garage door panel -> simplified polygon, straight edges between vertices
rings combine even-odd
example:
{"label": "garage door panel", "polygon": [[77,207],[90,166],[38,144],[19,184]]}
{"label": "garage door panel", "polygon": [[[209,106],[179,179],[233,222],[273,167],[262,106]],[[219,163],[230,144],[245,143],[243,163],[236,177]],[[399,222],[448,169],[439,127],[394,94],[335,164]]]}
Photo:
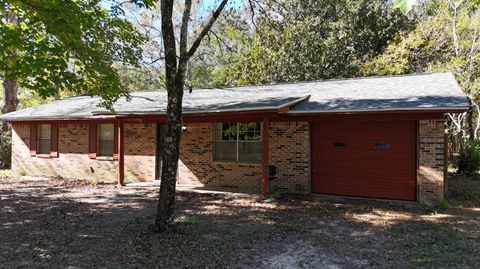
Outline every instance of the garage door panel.
{"label": "garage door panel", "polygon": [[366,187],[374,189],[392,189],[401,190],[405,188],[413,187],[415,183],[408,179],[408,177],[391,179],[381,178],[374,178],[366,176],[360,177],[338,176],[333,176],[333,180],[328,181],[324,182],[316,182],[315,185],[318,186],[344,186],[346,187],[351,186],[355,186],[360,188],[364,188]]}
{"label": "garage door panel", "polygon": [[[388,151],[411,151],[413,146],[410,139],[391,139],[387,140],[383,139],[378,139],[368,138],[360,140],[342,139],[332,139],[312,140],[312,142],[316,144],[319,149],[328,150],[333,150],[341,152],[351,150],[365,150]],[[375,149],[376,143],[381,143],[388,144],[389,149]],[[334,146],[335,142],[345,143],[345,148],[339,148]]]}
{"label": "garage door panel", "polygon": [[375,179],[384,179],[393,181],[401,179],[410,180],[410,182],[413,175],[410,169],[369,169],[364,167],[356,168],[348,167],[340,169],[331,167],[333,168],[326,168],[319,171],[315,171],[318,176],[323,177],[351,177],[360,178],[365,177]]}
{"label": "garage door panel", "polygon": [[396,122],[344,122],[316,123],[312,124],[312,191],[317,193],[408,200],[416,200],[416,121],[398,121]]}
{"label": "garage door panel", "polygon": [[343,159],[351,161],[355,161],[365,159],[369,159],[373,160],[378,159],[383,160],[387,158],[390,160],[411,160],[411,151],[389,151],[355,150],[342,151],[334,150],[323,150],[324,154],[320,155],[312,156],[312,158],[317,160],[336,159]]}
{"label": "garage door panel", "polygon": [[407,187],[408,191],[401,191],[393,189],[375,189],[368,186],[364,187],[354,187],[350,186],[342,187],[340,192],[338,186],[325,186],[325,193],[333,195],[341,195],[361,197],[381,198],[385,199],[408,200],[415,200],[416,196],[415,191]]}
{"label": "garage door panel", "polygon": [[411,161],[407,160],[399,160],[377,159],[365,159],[361,160],[357,159],[353,160],[338,158],[325,159],[318,159],[319,162],[322,162],[322,168],[313,169],[317,171],[322,171],[324,167],[345,168],[351,167],[354,168],[358,168],[375,169],[379,168],[384,169],[407,169],[411,170],[414,166]]}
{"label": "garage door panel", "polygon": [[340,129],[333,129],[325,128],[323,124],[322,128],[324,135],[320,138],[329,140],[336,139],[363,139],[358,137],[359,130],[364,137],[368,137],[375,140],[378,139],[383,139],[386,137],[390,137],[393,139],[398,138],[398,133],[414,132],[416,126],[409,126],[405,124],[400,123],[400,126],[386,126],[385,123],[380,122],[379,124],[382,126],[380,130],[378,125],[368,126],[363,126],[360,124],[356,125],[352,125],[348,123],[342,123],[350,125]]}

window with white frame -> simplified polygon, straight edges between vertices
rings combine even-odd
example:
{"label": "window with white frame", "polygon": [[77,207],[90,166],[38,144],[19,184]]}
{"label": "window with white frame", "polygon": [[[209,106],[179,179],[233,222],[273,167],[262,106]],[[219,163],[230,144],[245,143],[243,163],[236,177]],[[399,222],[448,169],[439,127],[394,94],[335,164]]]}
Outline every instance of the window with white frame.
{"label": "window with white frame", "polygon": [[251,122],[247,123],[216,123],[215,126],[214,153],[214,159],[220,161],[247,162],[261,162],[262,152],[262,141],[261,124],[258,122]]}
{"label": "window with white frame", "polygon": [[114,152],[114,124],[99,124],[98,127],[98,156],[111,157],[113,156]]}
{"label": "window with white frame", "polygon": [[51,125],[49,124],[39,124],[38,127],[38,143],[37,154],[50,154],[51,146]]}

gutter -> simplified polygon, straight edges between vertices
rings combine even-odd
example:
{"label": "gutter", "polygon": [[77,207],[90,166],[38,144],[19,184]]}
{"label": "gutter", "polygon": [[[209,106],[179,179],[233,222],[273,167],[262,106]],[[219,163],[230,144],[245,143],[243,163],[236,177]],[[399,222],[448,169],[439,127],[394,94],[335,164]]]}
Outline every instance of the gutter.
{"label": "gutter", "polygon": [[[269,111],[276,110],[283,113],[287,112],[289,108],[307,100],[311,97],[307,95],[277,106],[254,107],[225,109],[207,110],[195,110],[187,111],[183,112],[183,115],[198,115],[215,113],[234,112],[249,112],[254,113],[258,111]],[[99,115],[123,115],[130,116],[161,115],[166,115],[165,111],[154,112],[132,111],[118,111],[114,112],[102,111],[93,111],[92,114],[96,116]]]}
{"label": "gutter", "polygon": [[436,107],[434,108],[391,108],[369,109],[356,109],[350,110],[346,109],[326,110],[291,110],[286,114],[291,115],[295,115],[318,114],[351,114],[356,113],[354,114],[367,113],[380,113],[385,112],[390,113],[415,112],[426,113],[430,112],[434,112],[455,113],[468,111],[469,107]]}

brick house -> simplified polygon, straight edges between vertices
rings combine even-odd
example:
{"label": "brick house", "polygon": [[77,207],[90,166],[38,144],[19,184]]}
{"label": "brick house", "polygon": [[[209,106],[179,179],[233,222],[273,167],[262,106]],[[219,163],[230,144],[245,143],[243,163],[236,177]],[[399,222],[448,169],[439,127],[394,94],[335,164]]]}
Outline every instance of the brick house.
{"label": "brick house", "polygon": [[[239,188],[263,192],[279,190],[295,193],[314,193],[417,201],[428,203],[443,197],[445,178],[445,113],[465,112],[469,104],[451,73],[381,77],[213,89],[195,90],[184,97],[184,122],[179,167],[178,184]],[[86,96],[72,97],[3,115],[1,120],[13,123],[12,170],[17,174],[125,182],[150,181],[157,179],[161,168],[162,134],[165,120],[166,92],[131,92],[131,100],[120,99],[115,105],[115,113],[98,107],[99,98]]]}

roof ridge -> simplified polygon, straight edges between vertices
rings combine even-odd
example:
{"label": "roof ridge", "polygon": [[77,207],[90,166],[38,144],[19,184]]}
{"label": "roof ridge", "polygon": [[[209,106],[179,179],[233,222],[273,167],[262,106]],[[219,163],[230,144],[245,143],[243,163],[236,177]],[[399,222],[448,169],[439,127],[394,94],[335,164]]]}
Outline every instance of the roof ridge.
{"label": "roof ridge", "polygon": [[[341,78],[325,79],[306,81],[284,82],[275,83],[256,84],[252,84],[237,86],[225,86],[202,88],[194,88],[193,91],[198,90],[233,89],[250,87],[273,86],[291,85],[296,84],[301,84],[318,83],[327,82],[348,81],[363,80],[376,79],[395,78],[402,77],[423,76],[439,74],[452,74],[449,70],[444,72],[438,72],[418,73],[404,74],[386,75],[366,76],[346,78]],[[130,92],[130,94],[135,93],[153,93],[158,92],[165,91],[165,89],[157,89],[159,90],[145,91],[136,91]]]}

